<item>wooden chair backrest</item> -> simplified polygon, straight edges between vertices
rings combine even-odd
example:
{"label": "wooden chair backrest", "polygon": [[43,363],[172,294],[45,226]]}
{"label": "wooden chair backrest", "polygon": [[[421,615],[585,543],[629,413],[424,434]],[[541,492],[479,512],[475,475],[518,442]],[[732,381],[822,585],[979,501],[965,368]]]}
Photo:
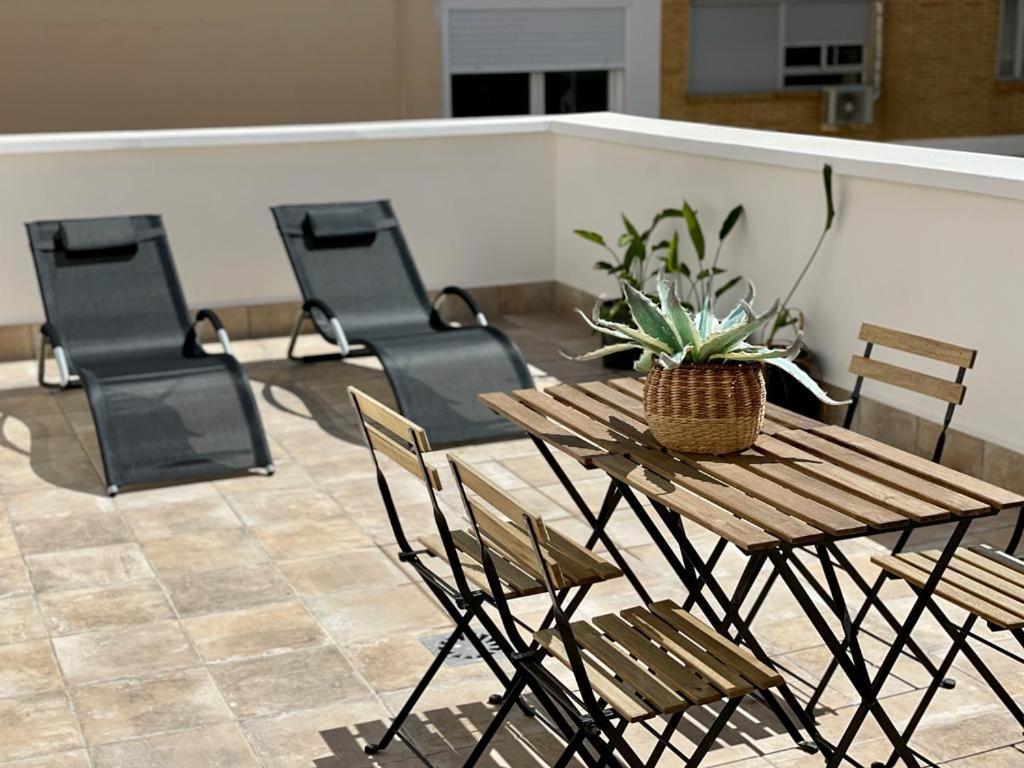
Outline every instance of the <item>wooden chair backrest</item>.
{"label": "wooden chair backrest", "polygon": [[[544,550],[551,544],[551,534],[541,518],[523,507],[474,467],[458,456],[450,455],[449,459],[458,482],[487,505],[482,504],[477,499],[466,494],[469,510],[480,534],[481,546],[543,583],[542,565],[538,562],[522,521],[528,517]],[[565,588],[566,582],[562,569],[554,559],[545,553],[545,563],[555,589]]]}
{"label": "wooden chair backrest", "polygon": [[[865,323],[861,327],[858,338],[868,344],[864,354],[852,356],[849,371],[859,377],[870,379],[898,387],[941,400],[952,405],[960,405],[964,400],[966,389],[962,382],[964,371],[973,367],[977,354],[977,350],[925,337]],[[871,359],[870,352],[874,346],[889,348],[953,365],[960,369],[955,380],[949,380],[903,367]]]}
{"label": "wooden chair backrest", "polygon": [[425,474],[419,456],[431,450],[425,431],[418,425],[355,387],[349,387],[348,391],[365,431],[371,449],[386,456],[411,474],[427,483],[436,491],[443,490],[437,468],[428,466]]}

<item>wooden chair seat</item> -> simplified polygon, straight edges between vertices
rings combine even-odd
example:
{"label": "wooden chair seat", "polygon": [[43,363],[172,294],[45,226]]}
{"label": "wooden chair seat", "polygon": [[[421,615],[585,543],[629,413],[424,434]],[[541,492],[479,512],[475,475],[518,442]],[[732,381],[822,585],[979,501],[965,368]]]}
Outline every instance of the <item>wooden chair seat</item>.
{"label": "wooden chair seat", "polygon": [[[633,607],[616,614],[600,615],[588,622],[574,622],[571,626],[593,688],[621,717],[630,722],[682,711],[693,705],[701,705],[780,685],[784,678],[748,652],[722,636],[671,601],[661,601],[646,607]],[[563,664],[569,665],[562,637],[556,628],[534,633],[537,642]]]}
{"label": "wooden chair seat", "polygon": [[[504,596],[509,599],[542,593],[545,588],[531,560],[532,545],[525,530],[507,521],[508,543],[503,552],[491,550],[492,559],[504,590]],[[585,586],[621,576],[621,572],[617,567],[549,527],[550,540],[545,548],[551,562],[560,569],[565,587]],[[471,532],[454,530],[451,537],[459,553],[462,566],[468,580],[486,594],[492,595],[482,564],[479,542]],[[432,554],[447,561],[447,555],[440,536],[435,534],[418,537],[420,544]],[[518,549],[515,544],[521,544],[523,558],[506,556],[505,552]]]}
{"label": "wooden chair seat", "polygon": [[[1000,629],[1016,629],[1024,627],[1024,561],[988,546],[973,546],[958,548],[934,593]],[[932,572],[940,553],[937,549],[923,552],[872,557],[872,561],[887,572],[918,587],[922,587]]]}

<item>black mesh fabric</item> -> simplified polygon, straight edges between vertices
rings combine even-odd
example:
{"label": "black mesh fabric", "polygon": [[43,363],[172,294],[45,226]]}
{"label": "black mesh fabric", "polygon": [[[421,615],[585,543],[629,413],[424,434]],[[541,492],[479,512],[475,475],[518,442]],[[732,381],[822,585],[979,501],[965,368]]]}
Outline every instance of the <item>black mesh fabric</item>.
{"label": "black mesh fabric", "polygon": [[[422,425],[434,444],[452,444],[511,436],[520,433],[508,421],[492,413],[477,400],[480,393],[533,386],[532,378],[516,346],[495,328],[446,328],[433,322],[430,304],[389,201],[281,206],[272,209],[304,299],[324,301],[338,317],[350,343],[368,345],[378,355],[394,389],[398,405],[406,416]],[[332,221],[374,221],[374,229],[351,236],[318,236],[313,233],[332,232],[320,223]],[[312,313],[317,329],[326,340],[334,342],[326,317],[316,309]]]}
{"label": "black mesh fabric", "polygon": [[[220,476],[270,464],[270,455],[247,378],[232,356],[207,354],[197,343],[187,343],[188,315],[160,218],[156,216],[123,217],[120,228],[100,219],[92,232],[87,219],[67,223],[79,242],[90,243],[87,251],[68,251],[59,221],[35,222],[27,226],[48,323],[54,328],[68,355],[72,372],[81,375],[96,425],[108,484],[121,486]],[[125,245],[124,223],[135,229],[137,243]],[[119,236],[113,247],[101,248],[104,237]]]}

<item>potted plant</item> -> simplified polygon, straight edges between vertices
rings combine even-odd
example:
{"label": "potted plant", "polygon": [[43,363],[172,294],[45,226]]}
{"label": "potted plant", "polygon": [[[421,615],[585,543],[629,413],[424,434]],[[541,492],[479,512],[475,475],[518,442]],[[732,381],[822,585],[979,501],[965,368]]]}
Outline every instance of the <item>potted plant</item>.
{"label": "potted plant", "polygon": [[838,405],[793,360],[802,348],[802,333],[786,349],[748,343],[747,339],[778,316],[779,302],[764,314],[756,314],[751,305],[755,294],[751,283],[748,296],[721,320],[714,316],[712,298],[706,294],[700,312],[685,309],[676,289],[666,277],[657,281],[658,304],[628,284],[624,288],[624,298],[631,315],[631,323],[619,323],[579,313],[592,328],[619,341],[574,359],[594,359],[625,350],[637,350],[640,354],[635,370],[645,374],[644,409],[652,434],[665,447],[683,452],[721,454],[744,450],[754,443],[763,422],[765,406],[764,366],[769,365],[790,375],[824,403]]}
{"label": "potted plant", "polygon": [[[691,310],[699,302],[700,286],[705,283],[711,288],[715,278],[727,271],[718,264],[724,242],[743,213],[743,206],[737,206],[730,211],[720,229],[717,248],[711,266],[705,265],[705,241],[697,213],[685,200],[681,208],[666,208],[656,214],[647,228],[640,232],[625,213],[620,215],[625,229],[616,242],[621,253],[616,252],[598,232],[580,229],[574,230],[576,235],[605,249],[611,258],[597,261],[593,267],[615,278],[619,285],[619,297],[600,299],[595,309],[597,316],[604,320],[620,323],[629,322],[629,308],[622,292],[626,285],[650,296],[649,284],[659,272],[672,280],[684,298],[681,305]],[[670,237],[651,245],[652,234],[664,220],[684,219],[697,258],[697,268],[693,270],[681,254],[679,232],[675,230]],[[606,367],[621,370],[632,369],[640,353],[631,349],[606,355],[602,361]],[[742,278],[736,275],[713,292],[719,297],[738,283]],[[602,343],[610,345],[613,339],[602,333]],[[655,259],[659,264],[652,270],[647,264]]]}

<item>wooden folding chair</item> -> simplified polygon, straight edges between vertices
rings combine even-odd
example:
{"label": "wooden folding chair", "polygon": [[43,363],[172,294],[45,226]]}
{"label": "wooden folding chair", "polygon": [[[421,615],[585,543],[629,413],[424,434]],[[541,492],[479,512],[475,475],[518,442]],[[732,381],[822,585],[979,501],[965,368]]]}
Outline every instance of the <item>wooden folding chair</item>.
{"label": "wooden folding chair", "polygon": [[[480,759],[510,711],[513,699],[528,687],[555,720],[566,745],[554,768],[563,768],[577,755],[590,765],[654,766],[667,749],[684,759],[687,766],[698,766],[746,694],[783,683],[780,675],[670,601],[656,602],[574,623],[562,605],[563,590],[581,579],[594,578],[595,561],[582,561],[563,536],[535,516],[498,498],[485,478],[456,457],[449,457],[462,499],[473,526],[481,570],[490,587],[517,672],[511,690],[464,767],[471,768]],[[552,629],[541,625],[527,640],[501,588],[501,572],[511,563],[542,585],[551,600]],[[724,704],[691,756],[684,755],[669,742],[686,710],[724,700]],[[639,723],[658,739],[653,751],[644,762],[623,737],[624,730],[630,723]],[[571,670],[577,693],[546,668],[543,661],[551,657]],[[667,722],[663,730],[656,730],[647,721],[661,717]]]}
{"label": "wooden folding chair", "polygon": [[[991,632],[1009,632],[1024,652],[1024,560],[1015,555],[1024,531],[1024,512],[1022,510],[1005,552],[986,545],[974,545],[957,549],[927,605],[929,611],[951,638],[952,644],[902,734],[904,741],[909,741],[930,705],[955,659],[961,654],[965,656],[1024,730],[1024,711],[972,647],[972,639],[1024,665],[1024,658],[976,633],[974,628],[978,621],[984,621]],[[928,580],[938,559],[936,550],[916,553],[876,556],[871,559],[888,577],[904,580],[917,593]],[[949,619],[941,609],[935,597],[941,598],[968,612],[965,621],[960,625]],[[887,761],[874,763],[873,768],[891,768],[896,762],[895,752]]]}
{"label": "wooden folding chair", "polygon": [[[397,735],[425,762],[429,763],[401,728],[432,679],[463,637],[472,644],[507,692],[512,682],[472,626],[477,621],[495,641],[500,641],[501,633],[483,609],[484,604],[493,601],[492,584],[483,577],[479,548],[473,535],[465,530],[452,530],[440,506],[437,494],[443,489],[437,468],[427,465],[424,455],[431,450],[425,431],[416,424],[354,387],[349,387],[349,392],[373,460],[379,489],[398,548],[398,559],[413,568],[456,625],[439,649],[434,660],[380,740],[364,748],[370,755],[385,749]],[[411,546],[380,459],[382,455],[424,483],[433,512],[436,531],[418,536],[419,548]],[[588,550],[563,537],[560,541],[566,562],[565,588],[584,587],[621,575],[620,570]],[[531,553],[524,533],[519,544],[509,539],[510,559],[501,562],[498,586],[502,599],[513,599],[543,592],[542,582],[521,568],[522,555]],[[522,514],[521,506],[473,470],[466,468],[478,481],[475,485],[486,493],[490,502],[515,514]],[[435,558],[447,564],[451,572],[450,581],[431,567],[426,560]],[[516,694],[513,698],[528,716],[534,713]],[[505,694],[492,697],[492,704],[505,701]]]}
{"label": "wooden folding chair", "polygon": [[[863,322],[857,339],[865,342],[864,354],[852,356],[849,371],[857,376],[844,422],[848,430],[852,425],[865,379],[911,391],[944,402],[946,406],[939,433],[932,450],[932,461],[939,462],[943,454],[947,433],[957,407],[962,404],[966,395],[964,380],[968,369],[973,368],[977,355],[976,350],[947,342]],[[875,607],[898,635],[902,626],[878,598],[886,574],[880,574],[869,588],[837,548],[833,546],[832,553],[838,566],[851,575],[866,599],[852,623],[853,632],[859,631],[870,607]],[[874,359],[872,354],[876,347],[898,351],[952,366],[956,370],[952,378],[944,378]],[[809,701],[808,710],[813,709],[838,667],[838,661],[832,660]],[[937,672],[937,666],[911,642],[910,651],[932,676]],[[894,556],[905,550],[915,528],[909,525],[901,533],[892,550]],[[955,687],[955,680],[941,677],[940,686],[949,689]]]}

